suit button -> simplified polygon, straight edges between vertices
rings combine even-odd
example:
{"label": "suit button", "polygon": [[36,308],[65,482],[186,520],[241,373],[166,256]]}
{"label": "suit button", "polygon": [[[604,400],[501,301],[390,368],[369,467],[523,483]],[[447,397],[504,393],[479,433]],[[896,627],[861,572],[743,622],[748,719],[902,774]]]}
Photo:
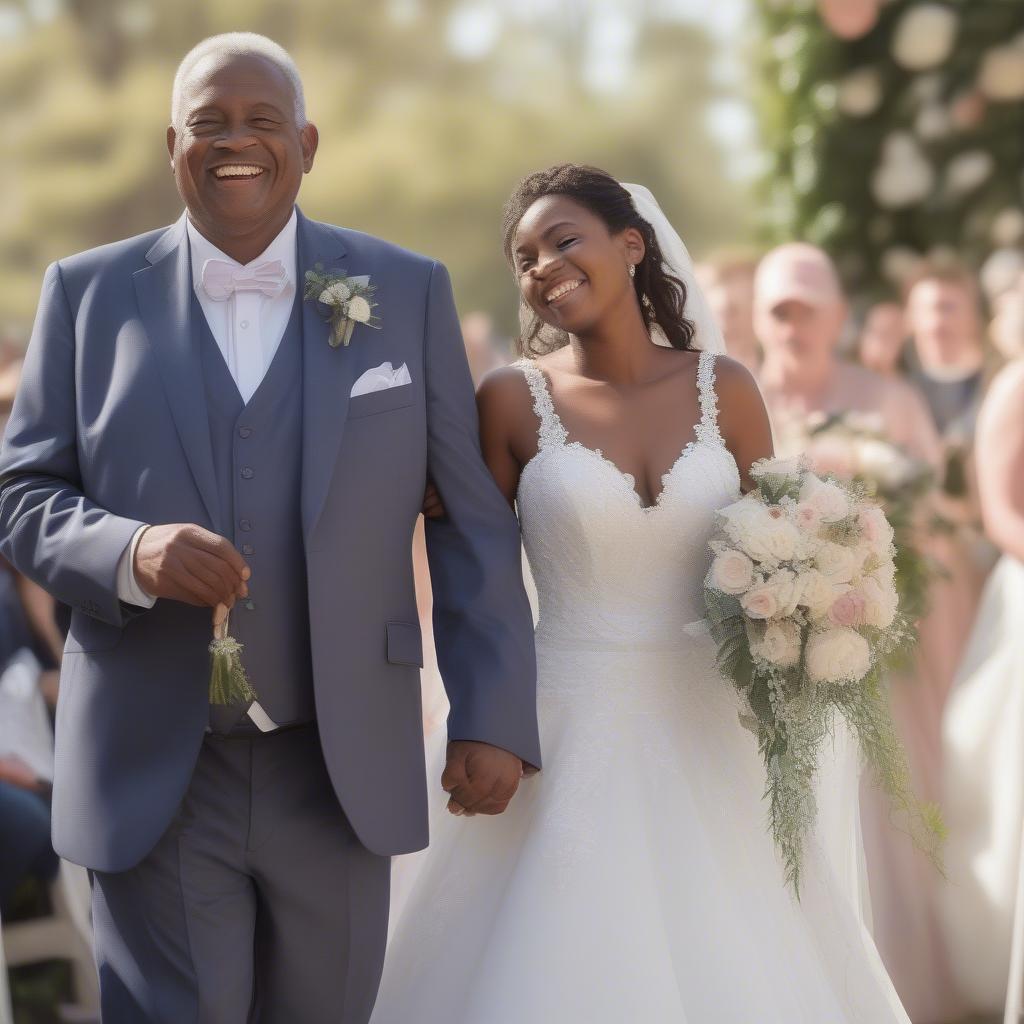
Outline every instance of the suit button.
{"label": "suit button", "polygon": [[252,479],[254,476],[254,470],[249,467],[244,467],[241,471],[242,478],[247,479]]}
{"label": "suit button", "polygon": [[252,524],[250,520],[246,519],[242,519],[239,524],[242,531],[250,532],[252,528]]}
{"label": "suit button", "polygon": [[248,427],[240,427],[238,432],[240,437],[244,439],[250,437],[252,433],[252,429]]}
{"label": "suit button", "polygon": [[253,545],[249,544],[244,544],[242,547],[242,553],[246,555],[251,555],[254,553],[254,549]]}

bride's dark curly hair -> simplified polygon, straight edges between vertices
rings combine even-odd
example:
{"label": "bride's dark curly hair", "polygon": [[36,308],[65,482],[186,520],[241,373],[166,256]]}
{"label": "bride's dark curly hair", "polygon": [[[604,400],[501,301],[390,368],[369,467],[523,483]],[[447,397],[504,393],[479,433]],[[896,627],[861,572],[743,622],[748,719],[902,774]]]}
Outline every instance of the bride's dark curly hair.
{"label": "bride's dark curly hair", "polygon": [[[537,200],[550,195],[563,195],[586,208],[602,220],[613,235],[633,227],[641,233],[645,246],[645,256],[637,266],[633,284],[649,331],[657,324],[673,348],[692,351],[695,334],[694,324],[684,316],[687,293],[685,283],[665,270],[661,251],[652,225],[637,213],[629,193],[614,177],[599,168],[565,162],[525,176],[516,187],[503,209],[504,251],[510,266],[515,266],[512,250],[516,231],[523,216]],[[544,323],[522,299],[520,309],[520,334],[515,343],[520,355],[535,356],[547,353],[568,343],[568,335]]]}

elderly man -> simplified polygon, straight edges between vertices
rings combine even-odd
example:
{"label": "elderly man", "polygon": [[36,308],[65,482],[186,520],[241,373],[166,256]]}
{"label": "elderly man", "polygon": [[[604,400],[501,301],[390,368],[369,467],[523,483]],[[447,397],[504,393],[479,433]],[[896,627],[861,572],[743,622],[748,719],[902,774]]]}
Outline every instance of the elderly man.
{"label": "elderly man", "polygon": [[889,439],[931,462],[938,459],[937,439],[921,397],[908,384],[896,378],[885,378],[865,368],[839,358],[838,349],[849,311],[834,265],[825,252],[807,243],[789,243],[769,252],[760,262],[755,279],[754,325],[765,354],[759,381],[776,429],[816,413],[858,412],[878,415]]}
{"label": "elderly man", "polygon": [[[186,214],[173,226],[59,261],[48,269],[21,385],[0,459],[0,551],[74,610],[61,684],[54,807],[56,848],[93,871],[96,945],[105,1020],[113,1024],[264,1021],[273,1024],[355,1024],[368,1020],[378,984],[387,930],[390,856],[427,844],[427,813],[418,671],[422,663],[410,544],[429,470],[448,514],[428,525],[438,655],[451,702],[446,787],[454,813],[501,813],[527,768],[539,766],[531,615],[521,578],[517,523],[480,458],[473,393],[447,274],[440,264],[362,234],[307,220],[294,206],[302,176],[313,168],[318,130],[306,120],[301,82],[288,54],[263,37],[235,34],[205,40],[184,59],[175,81],[167,150]],[[211,618],[232,607],[231,626],[257,700],[228,706],[209,702]],[[302,282],[311,270],[320,283],[308,300]]]}

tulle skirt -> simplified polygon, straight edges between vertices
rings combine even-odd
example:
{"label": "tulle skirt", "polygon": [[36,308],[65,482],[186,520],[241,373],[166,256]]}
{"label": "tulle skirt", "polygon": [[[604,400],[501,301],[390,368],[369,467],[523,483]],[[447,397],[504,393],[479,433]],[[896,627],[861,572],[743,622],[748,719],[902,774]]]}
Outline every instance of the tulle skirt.
{"label": "tulle skirt", "polygon": [[[456,818],[445,812],[445,794],[434,788],[429,851],[396,861],[391,941],[373,1024],[670,1024],[884,1024],[908,1021],[871,941],[816,841],[808,846],[799,902],[785,885],[781,864],[766,830],[764,772],[753,736],[737,722],[737,696],[715,670],[713,645],[706,637],[688,640],[677,650],[584,649],[542,639],[538,643],[543,772],[525,781],[507,813],[497,817]],[[442,771],[445,737],[440,729],[429,746],[431,786]]]}

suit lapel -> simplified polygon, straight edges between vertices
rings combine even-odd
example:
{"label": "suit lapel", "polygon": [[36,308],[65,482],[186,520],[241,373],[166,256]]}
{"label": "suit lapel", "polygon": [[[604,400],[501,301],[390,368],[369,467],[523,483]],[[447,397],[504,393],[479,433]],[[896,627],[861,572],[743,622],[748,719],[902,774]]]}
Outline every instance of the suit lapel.
{"label": "suit lapel", "polygon": [[[329,343],[330,328],[315,302],[311,300],[302,304],[303,364],[303,441],[301,509],[304,539],[307,543],[316,525],[326,499],[346,422],[350,392],[354,379],[356,362],[352,347],[332,348]],[[297,272],[301,300],[305,272],[320,263],[328,274],[342,274],[346,272],[341,263],[347,249],[337,231],[307,219],[299,212],[297,230],[298,265]]]}
{"label": "suit lapel", "polygon": [[219,505],[197,331],[191,315],[192,295],[190,255],[184,214],[158,241],[146,256],[151,265],[135,273],[133,279],[142,322],[157,358],[171,412],[195,482],[211,524],[217,529],[219,517]]}

